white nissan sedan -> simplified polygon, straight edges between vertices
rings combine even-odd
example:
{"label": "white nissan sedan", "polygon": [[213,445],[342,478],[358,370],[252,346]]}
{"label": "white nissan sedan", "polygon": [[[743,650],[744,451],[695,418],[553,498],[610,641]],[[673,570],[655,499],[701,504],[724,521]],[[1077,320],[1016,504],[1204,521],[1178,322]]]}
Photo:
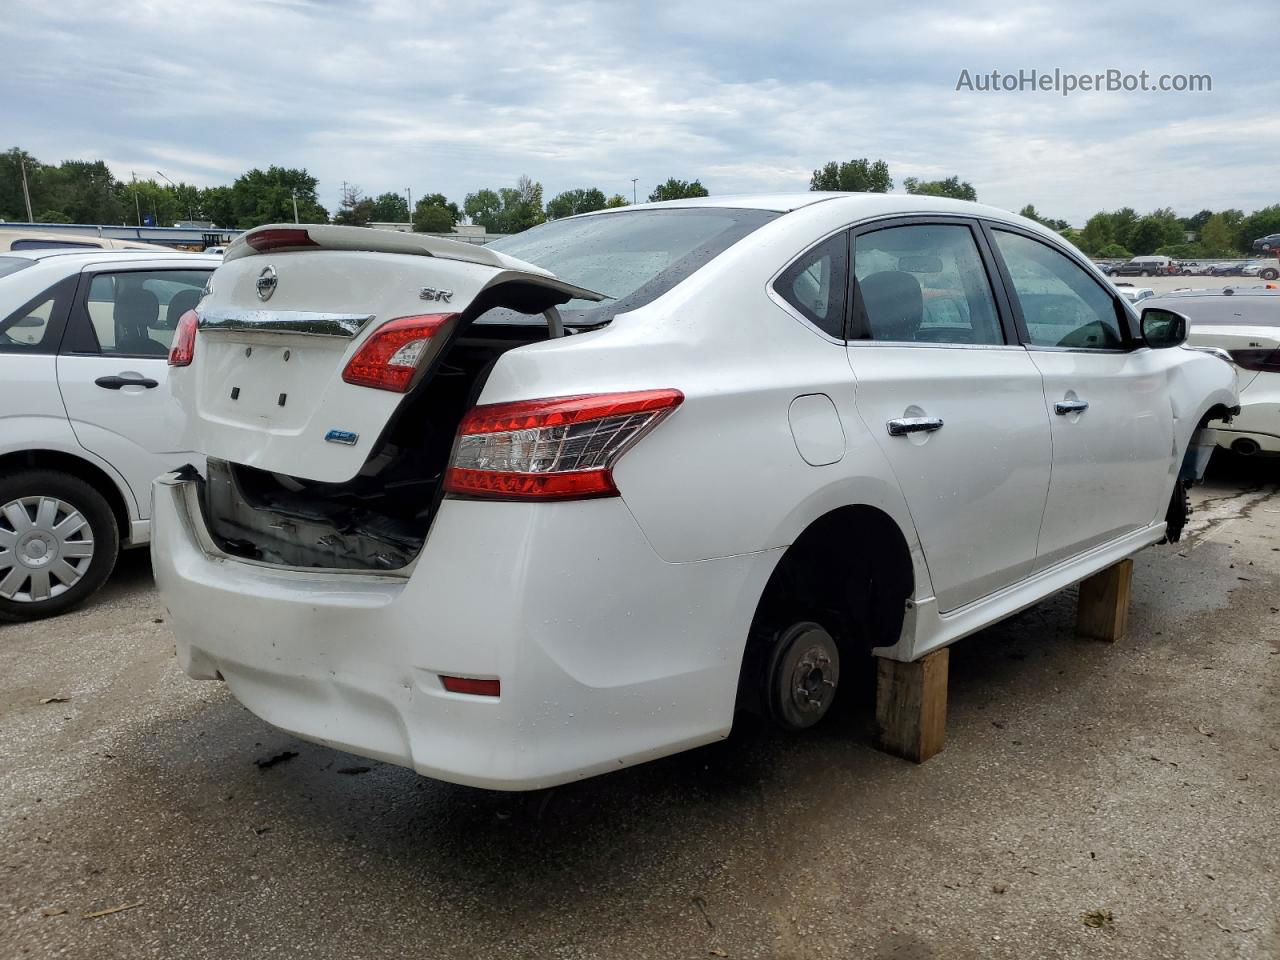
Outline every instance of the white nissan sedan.
{"label": "white nissan sedan", "polygon": [[193,455],[179,446],[180,412],[166,388],[168,347],[181,314],[194,307],[219,259],[167,251],[41,249],[0,253],[0,620],[28,620],[64,612],[99,588],[114,568],[119,548],[148,543],[153,479],[191,460]]}
{"label": "white nissan sedan", "polygon": [[484,247],[359,228],[280,225],[255,228],[231,245],[198,310],[179,323],[170,382],[186,413],[186,443],[209,460],[158,480],[153,558],[184,671],[223,682],[250,711],[298,736],[451,781],[496,789],[534,789],[608,771],[726,737],[738,708],[759,710],[793,731],[826,717],[854,663],[871,655],[911,662],[1180,531],[1197,458],[1187,456],[1198,428],[1236,407],[1235,370],[1217,355],[1184,349],[1185,321],[1171,311],[1135,311],[1081,253],[1036,223],[987,206],[923,196],[806,193],[688,200],[603,211],[552,222]]}

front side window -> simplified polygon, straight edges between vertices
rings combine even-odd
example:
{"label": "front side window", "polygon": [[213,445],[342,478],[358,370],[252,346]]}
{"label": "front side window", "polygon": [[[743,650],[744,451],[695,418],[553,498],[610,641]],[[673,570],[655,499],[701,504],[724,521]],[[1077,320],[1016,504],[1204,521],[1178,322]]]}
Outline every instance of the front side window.
{"label": "front side window", "polygon": [[997,246],[1004,260],[1026,324],[1028,341],[1032,345],[1070,348],[1123,349],[1124,343],[1116,301],[1091,275],[1064,254],[1039,241],[998,229],[993,231]]}
{"label": "front side window", "polygon": [[198,303],[210,271],[173,270],[168,271],[136,271],[97,274],[91,282],[85,305],[91,336],[83,343],[77,343],[77,348],[106,355],[145,357],[167,356],[179,317]]}
{"label": "front side window", "polygon": [[858,294],[854,338],[890,342],[965,344],[1001,344],[1005,343],[990,283],[971,228],[962,224],[916,224],[882,229],[855,237],[853,255]]}
{"label": "front side window", "polygon": [[793,308],[817,327],[833,337],[842,338],[848,287],[848,234],[840,233],[809,251],[787,268],[774,284],[774,288]]}
{"label": "front side window", "polygon": [[51,354],[56,352],[56,341],[59,337],[62,325],[60,317],[64,316],[75,285],[74,278],[70,281],[63,281],[23,305],[7,316],[0,319],[0,353],[36,353]]}

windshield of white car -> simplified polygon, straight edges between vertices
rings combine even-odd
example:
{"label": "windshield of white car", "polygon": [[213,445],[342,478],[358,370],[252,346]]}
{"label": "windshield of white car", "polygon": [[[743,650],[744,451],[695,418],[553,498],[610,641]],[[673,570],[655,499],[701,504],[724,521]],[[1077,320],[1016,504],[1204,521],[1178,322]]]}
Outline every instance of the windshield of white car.
{"label": "windshield of white car", "polygon": [[[553,272],[559,279],[608,296],[602,303],[575,299],[558,308],[568,326],[595,326],[656,299],[739,240],[780,214],[771,211],[710,207],[637,210],[553,221],[496,241],[486,246]],[[485,323],[543,323],[542,317],[532,317],[507,310],[493,310],[478,321]]]}
{"label": "windshield of white car", "polygon": [[8,257],[0,256],[0,278],[10,275],[31,265],[33,261],[25,258],[17,257]]}

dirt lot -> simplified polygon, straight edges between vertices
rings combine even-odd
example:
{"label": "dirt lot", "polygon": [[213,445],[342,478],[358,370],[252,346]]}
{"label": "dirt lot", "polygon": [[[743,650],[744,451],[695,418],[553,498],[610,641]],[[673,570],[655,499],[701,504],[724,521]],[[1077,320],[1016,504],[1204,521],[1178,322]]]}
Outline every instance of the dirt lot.
{"label": "dirt lot", "polygon": [[[596,957],[1069,958],[1080,957],[1277,958],[1280,944],[1280,464],[1216,464],[1188,539],[1138,556],[1130,638],[1114,646],[1074,639],[1072,591],[953,647],[949,746],[922,767],[895,760],[872,749],[869,687],[845,687],[843,713],[820,735],[794,741],[748,725],[723,744],[528,798],[449,786],[288,738],[246,713],[218,686],[180,675],[144,554],[133,556],[94,605],[46,624],[0,627],[0,957]],[[297,756],[261,770],[254,761],[287,751]]]}

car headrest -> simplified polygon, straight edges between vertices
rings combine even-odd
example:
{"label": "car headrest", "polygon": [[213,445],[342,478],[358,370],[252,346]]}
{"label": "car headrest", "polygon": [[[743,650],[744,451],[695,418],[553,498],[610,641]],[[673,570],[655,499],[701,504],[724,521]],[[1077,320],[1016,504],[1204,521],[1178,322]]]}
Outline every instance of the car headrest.
{"label": "car headrest", "polygon": [[180,291],[171,298],[167,308],[166,319],[162,329],[171,330],[176,328],[178,322],[182,315],[196,306],[200,299],[200,291],[191,289]]}
{"label": "car headrest", "polygon": [[872,339],[892,341],[913,341],[923,321],[923,297],[920,284],[912,274],[901,271],[884,271],[867,276],[858,283],[862,298],[863,309]]}
{"label": "car headrest", "polygon": [[116,329],[117,342],[135,337],[148,337],[148,328],[157,326],[159,314],[159,301],[155,294],[147,290],[136,289],[123,291],[117,298],[114,305],[113,316]]}

